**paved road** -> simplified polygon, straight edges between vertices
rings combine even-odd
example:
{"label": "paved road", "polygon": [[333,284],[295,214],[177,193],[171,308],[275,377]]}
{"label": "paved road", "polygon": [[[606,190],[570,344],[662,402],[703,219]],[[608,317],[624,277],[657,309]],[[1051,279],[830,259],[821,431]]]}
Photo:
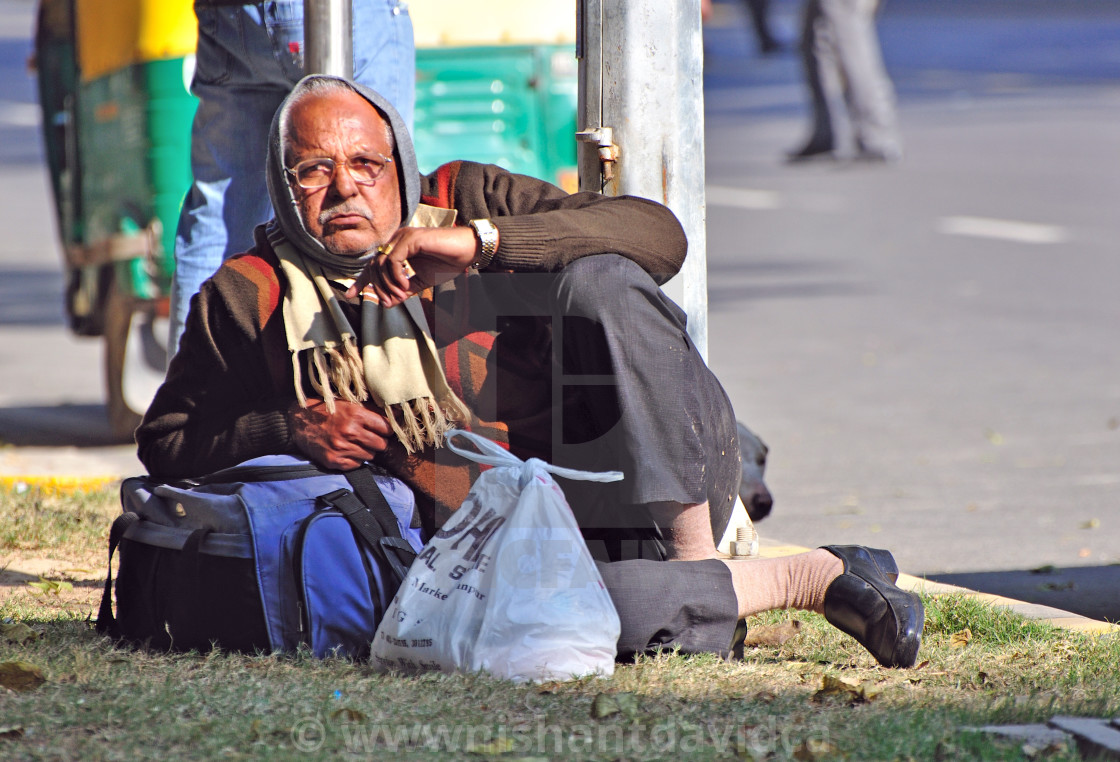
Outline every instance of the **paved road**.
{"label": "paved road", "polygon": [[[887,62],[898,87],[907,154],[900,166],[782,165],[779,155],[802,139],[806,116],[795,55],[760,60],[752,52],[737,3],[719,4],[717,21],[706,31],[707,143],[711,357],[740,414],[772,447],[769,481],[778,502],[773,516],[758,526],[765,536],[805,545],[854,542],[892,547],[905,571],[1100,616],[1120,617],[1120,469],[1120,355],[1117,346],[1120,223],[1112,210],[1120,194],[1120,9],[1111,2],[1006,0],[891,0],[880,25]],[[99,343],[69,336],[61,308],[62,282],[37,128],[32,81],[24,72],[31,18],[29,0],[0,0],[0,319],[0,440],[0,474],[55,470],[96,474],[140,471],[130,448],[112,444],[103,417]],[[794,35],[796,2],[777,0],[775,17],[786,40]],[[1044,564],[1057,567],[1051,575],[1028,574]]]}
{"label": "paved road", "polygon": [[[769,478],[778,506],[759,531],[810,546],[834,541],[879,544],[895,549],[903,569],[963,584],[1120,619],[1120,479],[1120,299],[1119,223],[1113,210],[1120,193],[1120,8],[1074,3],[1049,6],[990,2],[950,5],[892,0],[880,22],[886,60],[899,89],[907,158],[895,168],[834,164],[788,167],[778,157],[803,139],[806,119],[796,57],[759,60],[734,22],[707,34],[707,161],[712,364],[727,386],[739,413],[772,447]],[[780,3],[778,22],[792,35],[794,5]],[[1078,570],[1042,575],[1023,573],[1045,565]]]}

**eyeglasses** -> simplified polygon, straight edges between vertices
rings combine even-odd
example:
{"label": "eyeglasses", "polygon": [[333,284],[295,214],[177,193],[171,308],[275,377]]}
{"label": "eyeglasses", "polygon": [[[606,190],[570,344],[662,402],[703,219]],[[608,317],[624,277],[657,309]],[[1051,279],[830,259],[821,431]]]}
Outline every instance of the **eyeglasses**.
{"label": "eyeglasses", "polygon": [[[319,157],[301,161],[292,168],[285,167],[285,171],[293,177],[299,186],[305,189],[316,189],[328,186],[333,182],[337,165],[333,159],[325,157]],[[348,158],[345,165],[352,179],[360,185],[371,186],[375,184],[388,164],[392,163],[392,158],[378,154],[362,154]]]}

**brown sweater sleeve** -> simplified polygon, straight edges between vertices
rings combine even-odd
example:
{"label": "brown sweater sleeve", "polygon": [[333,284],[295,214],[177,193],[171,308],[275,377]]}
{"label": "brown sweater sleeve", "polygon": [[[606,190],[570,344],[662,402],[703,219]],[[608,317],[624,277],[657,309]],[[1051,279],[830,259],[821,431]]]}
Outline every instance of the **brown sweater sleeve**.
{"label": "brown sweater sleeve", "polygon": [[139,459],[151,474],[163,477],[188,477],[209,473],[261,455],[294,452],[285,410],[294,398],[291,370],[277,365],[276,344],[280,341],[280,361],[287,355],[278,303],[279,285],[270,264],[258,257],[247,256],[228,261],[213,278],[203,283],[199,293],[194,297],[183,337],[165,378],[136,433]]}
{"label": "brown sweater sleeve", "polygon": [[[507,171],[497,166],[465,162],[445,165],[424,180],[425,195],[448,198],[459,211],[460,225],[477,218],[489,218],[499,230],[499,248],[490,268],[542,272],[557,271],[579,257],[610,252],[635,260],[661,284],[680,271],[688,246],[682,226],[667,206],[635,196],[610,197],[588,191],[570,195],[545,181]],[[436,188],[441,183],[450,187]]]}

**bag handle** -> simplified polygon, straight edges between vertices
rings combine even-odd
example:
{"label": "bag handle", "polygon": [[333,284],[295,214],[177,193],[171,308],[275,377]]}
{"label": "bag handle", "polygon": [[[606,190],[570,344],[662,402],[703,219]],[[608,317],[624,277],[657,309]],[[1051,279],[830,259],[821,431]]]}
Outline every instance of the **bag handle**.
{"label": "bag handle", "polygon": [[[617,471],[593,472],[571,469],[553,465],[536,458],[524,461],[486,437],[460,429],[450,429],[445,434],[445,444],[450,450],[467,459],[479,463],[496,467],[511,467],[520,468],[523,472],[532,467],[536,467],[558,476],[572,480],[602,482],[612,482],[624,479],[624,473]],[[461,436],[482,451],[478,453],[457,446],[452,442],[452,438]]]}
{"label": "bag handle", "polygon": [[396,517],[379,487],[371,471],[363,467],[344,473],[353,490],[340,489],[320,497],[322,501],[340,511],[371,549],[380,554],[393,568],[402,581],[416,555],[411,546],[402,538]]}
{"label": "bag handle", "polygon": [[[382,528],[384,534],[389,536],[401,537],[397,518],[384,495],[369,464],[365,464],[344,474],[353,491],[369,510]],[[419,526],[418,520],[418,513],[414,508],[410,526]]]}
{"label": "bag handle", "polygon": [[115,552],[123,536],[129,527],[141,520],[136,512],[124,512],[114,520],[110,530],[108,546],[108,569],[104,588],[95,629],[98,634],[108,634],[115,638],[119,636],[118,626],[113,613],[112,596],[112,560]]}

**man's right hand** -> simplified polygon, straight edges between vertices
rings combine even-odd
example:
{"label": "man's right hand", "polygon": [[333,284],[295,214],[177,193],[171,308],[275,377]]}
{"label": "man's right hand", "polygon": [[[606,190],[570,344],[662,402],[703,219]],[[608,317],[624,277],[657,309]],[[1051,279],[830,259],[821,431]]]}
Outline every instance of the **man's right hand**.
{"label": "man's right hand", "polygon": [[294,401],[288,410],[288,418],[292,431],[293,440],[298,450],[317,465],[330,470],[350,470],[371,459],[386,448],[393,433],[387,418],[380,413],[369,409],[362,404],[336,400],[334,414],[329,413],[322,399],[311,399],[305,409]]}

